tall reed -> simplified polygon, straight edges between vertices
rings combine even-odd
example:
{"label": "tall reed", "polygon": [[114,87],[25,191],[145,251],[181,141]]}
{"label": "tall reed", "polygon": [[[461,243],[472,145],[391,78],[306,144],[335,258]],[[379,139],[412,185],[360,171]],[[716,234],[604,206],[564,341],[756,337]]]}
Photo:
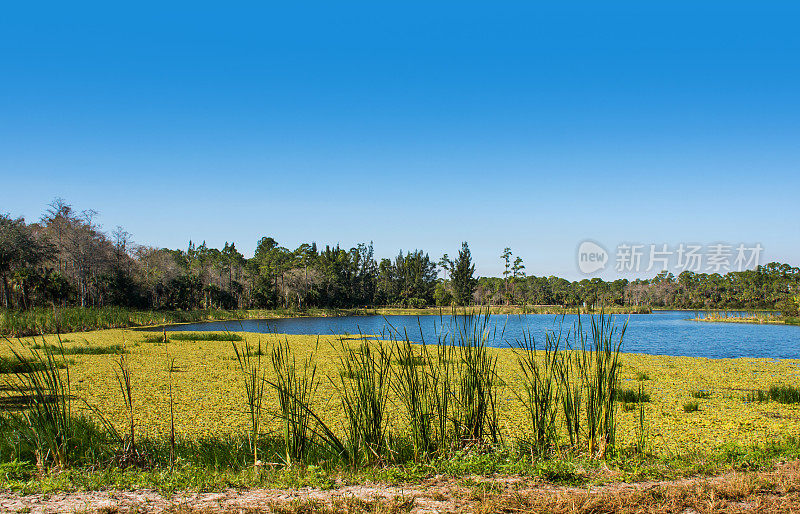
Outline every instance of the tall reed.
{"label": "tall reed", "polygon": [[[517,342],[516,353],[518,365],[522,372],[524,394],[515,393],[525,406],[532,427],[533,437],[531,444],[531,452],[537,455],[544,455],[557,446],[557,434],[556,425],[559,402],[562,392],[559,381],[563,367],[563,353],[560,347],[562,342],[560,333],[556,335],[546,331],[544,347],[537,351],[537,344],[534,336],[527,330],[522,330],[523,339]],[[569,389],[565,392],[569,395]]]}
{"label": "tall reed", "polygon": [[136,455],[135,429],[135,422],[133,390],[130,367],[126,355],[123,353],[119,358],[117,362],[117,370],[115,370],[116,376],[128,417],[128,431],[125,452]]}
{"label": "tall reed", "polygon": [[269,383],[278,394],[279,416],[282,422],[285,449],[284,464],[289,465],[295,462],[305,462],[314,442],[313,424],[315,420],[310,406],[314,404],[319,384],[316,365],[313,356],[316,350],[298,365],[296,357],[292,350],[287,340],[274,346],[271,356],[275,380]]}
{"label": "tall reed", "polygon": [[618,331],[612,315],[591,316],[591,336],[585,332],[579,316],[574,332],[576,344],[579,344],[574,362],[577,368],[585,395],[587,444],[590,455],[602,458],[607,450],[614,446],[616,432],[615,403],[619,372],[619,356],[628,322]]}
{"label": "tall reed", "polygon": [[444,340],[455,347],[454,379],[458,382],[453,384],[452,393],[454,402],[452,412],[455,432],[462,445],[469,445],[484,442],[486,435],[491,443],[496,444],[500,442],[497,403],[499,380],[497,374],[497,357],[489,351],[487,343],[492,333],[488,310],[485,315],[480,312],[474,313],[453,314],[449,335]]}
{"label": "tall reed", "polygon": [[420,346],[419,354],[415,349],[407,335],[403,339],[394,341],[394,349],[397,365],[394,369],[394,377],[391,383],[392,389],[404,406],[414,451],[414,459],[418,460],[434,451],[437,446],[437,426],[440,431],[443,424],[437,422],[440,379],[441,375],[436,362],[424,342]]}
{"label": "tall reed", "polygon": [[373,463],[382,460],[388,447],[388,417],[387,404],[389,396],[391,377],[390,370],[392,358],[392,351],[379,342],[372,346],[366,338],[362,336],[362,343],[356,348],[347,345],[344,339],[341,340],[342,352],[339,362],[339,378],[338,389],[342,406],[347,422],[346,428],[351,464],[357,465],[365,460]]}
{"label": "tall reed", "polygon": [[28,346],[29,356],[25,356],[11,345],[10,341],[6,339],[18,363],[15,373],[15,380],[9,385],[20,397],[26,399],[26,406],[21,412],[11,414],[11,419],[17,428],[18,435],[34,447],[38,468],[42,471],[51,461],[57,468],[67,468],[71,460],[71,451],[75,449],[76,432],[79,428],[73,415],[73,397],[71,388],[69,364],[65,358],[63,344],[59,335],[57,346],[47,344],[42,340],[41,350]]}
{"label": "tall reed", "polygon": [[[638,421],[636,433],[636,450],[640,455],[644,455],[647,450],[647,444],[649,437],[648,431],[645,420],[645,403],[640,401],[638,404]],[[640,382],[638,394],[639,398],[643,398],[645,394],[643,390],[643,386]]]}
{"label": "tall reed", "polygon": [[244,347],[240,350],[236,343],[232,343],[242,377],[242,382],[247,400],[250,425],[248,433],[248,439],[253,457],[254,466],[258,466],[260,462],[258,458],[258,441],[261,428],[261,416],[266,380],[266,373],[261,360],[263,351],[260,339],[257,348],[250,345],[249,341],[245,338]]}
{"label": "tall reed", "polygon": [[571,447],[576,448],[580,445],[581,411],[583,396],[583,388],[576,362],[579,357],[578,353],[569,349],[569,333],[567,333],[567,345],[562,354],[561,362],[557,369],[561,390],[561,403],[564,416],[564,422],[570,442]]}

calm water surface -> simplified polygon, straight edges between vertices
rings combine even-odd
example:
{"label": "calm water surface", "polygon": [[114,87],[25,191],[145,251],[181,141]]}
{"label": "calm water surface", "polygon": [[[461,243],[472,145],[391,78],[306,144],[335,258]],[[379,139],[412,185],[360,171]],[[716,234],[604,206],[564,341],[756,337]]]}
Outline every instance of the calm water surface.
{"label": "calm water surface", "polygon": [[[628,319],[628,325],[623,344],[623,352],[665,355],[719,358],[744,357],[779,358],[800,358],[800,326],[697,322],[689,320],[695,313],[679,311],[658,311],[648,315],[615,315],[616,323],[621,326]],[[389,324],[401,333],[406,329],[410,338],[415,341],[437,342],[439,334],[449,326],[449,317],[429,316],[360,316],[292,318],[272,320],[246,320],[231,322],[212,322],[167,326],[166,331],[217,331],[221,330],[291,334],[378,334],[391,332]],[[530,315],[492,315],[489,324],[497,331],[490,341],[493,346],[511,346],[522,337],[522,329],[529,329],[538,341],[543,341],[545,331],[558,329],[561,316],[534,314]],[[572,326],[577,316],[566,316],[563,321],[564,331]],[[583,316],[584,326],[588,331],[588,316]]]}

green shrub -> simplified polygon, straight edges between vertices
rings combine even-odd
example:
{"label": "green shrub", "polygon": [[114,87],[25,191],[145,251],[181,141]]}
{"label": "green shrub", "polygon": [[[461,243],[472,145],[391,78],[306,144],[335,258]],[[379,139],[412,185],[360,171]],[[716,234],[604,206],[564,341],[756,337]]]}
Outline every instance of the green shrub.
{"label": "green shrub", "polygon": [[744,400],[748,402],[756,402],[761,403],[769,401],[775,401],[784,404],[789,404],[800,403],[800,388],[789,385],[773,385],[767,390],[756,390],[748,391],[745,395]]}
{"label": "green shrub", "polygon": [[789,404],[800,403],[800,388],[789,385],[772,385],[769,390],[769,396],[771,400],[784,404]]}
{"label": "green shrub", "polygon": [[695,412],[699,410],[699,403],[696,401],[691,401],[683,404],[683,408],[684,412],[688,413]]}
{"label": "green shrub", "polygon": [[702,399],[707,399],[711,397],[711,391],[705,390],[694,390],[690,392],[690,394],[693,398]]}
{"label": "green shrub", "polygon": [[620,389],[616,391],[617,400],[623,403],[631,403],[650,402],[650,396],[648,393],[640,392],[634,389]]}

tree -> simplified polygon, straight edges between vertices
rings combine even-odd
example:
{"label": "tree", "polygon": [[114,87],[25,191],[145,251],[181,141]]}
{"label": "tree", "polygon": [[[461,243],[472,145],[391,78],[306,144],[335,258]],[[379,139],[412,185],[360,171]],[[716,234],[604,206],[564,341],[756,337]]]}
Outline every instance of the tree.
{"label": "tree", "polygon": [[30,286],[39,276],[39,268],[53,253],[53,248],[46,240],[40,241],[22,218],[13,219],[6,215],[0,214],[0,284],[3,290],[3,304],[7,309],[15,306],[14,297],[11,293],[11,282],[15,282],[21,293],[22,307],[27,309],[30,305],[29,296]]}
{"label": "tree", "polygon": [[474,277],[475,266],[472,262],[470,250],[467,242],[463,242],[457,258],[453,266],[452,277],[453,294],[455,302],[459,305],[467,305],[471,303],[473,294],[477,281]]}
{"label": "tree", "polygon": [[439,268],[443,270],[445,274],[445,279],[447,279],[447,275],[452,271],[453,266],[453,262],[449,258],[448,254],[446,252],[440,259],[437,264]]}
{"label": "tree", "polygon": [[510,247],[506,247],[503,251],[501,258],[504,262],[503,280],[504,290],[504,295],[505,303],[509,305],[509,280],[511,273],[510,269],[512,252]]}
{"label": "tree", "polygon": [[514,303],[516,303],[516,294],[517,284],[519,280],[525,278],[525,266],[521,257],[517,256],[513,263],[512,270],[512,298],[514,299]]}

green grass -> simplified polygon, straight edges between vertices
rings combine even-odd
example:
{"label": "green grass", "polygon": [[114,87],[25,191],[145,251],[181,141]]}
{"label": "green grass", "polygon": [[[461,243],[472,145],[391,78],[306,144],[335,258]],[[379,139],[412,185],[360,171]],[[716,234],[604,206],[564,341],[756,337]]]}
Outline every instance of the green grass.
{"label": "green grass", "polygon": [[690,392],[690,396],[697,399],[707,399],[711,397],[711,391],[705,390],[694,390]]}
{"label": "green grass", "polygon": [[[421,465],[413,461],[347,469],[326,461],[312,466],[266,467],[255,473],[246,439],[217,437],[194,440],[179,440],[176,445],[177,465],[170,466],[168,446],[161,440],[143,439],[139,444],[142,452],[149,456],[149,467],[99,466],[87,463],[53,473],[40,474],[32,463],[14,458],[8,443],[0,442],[0,488],[23,494],[48,493],[63,491],[155,489],[165,495],[180,492],[212,492],[248,488],[293,488],[311,487],[329,489],[338,485],[356,485],[368,482],[380,482],[392,484],[413,483],[434,475],[451,476],[471,476],[490,475],[531,477],[562,485],[579,487],[607,483],[611,474],[615,481],[667,480],[690,476],[705,476],[728,471],[770,469],[777,462],[800,458],[800,441],[791,438],[755,446],[726,444],[700,452],[677,452],[659,456],[638,454],[631,448],[623,448],[601,461],[590,459],[584,455],[569,453],[543,460],[522,459],[513,449],[498,449],[479,452],[451,452]],[[282,446],[281,438],[262,439],[261,455],[278,457]],[[470,480],[466,478],[464,484],[470,486]],[[0,435],[9,435],[0,428]]]}

